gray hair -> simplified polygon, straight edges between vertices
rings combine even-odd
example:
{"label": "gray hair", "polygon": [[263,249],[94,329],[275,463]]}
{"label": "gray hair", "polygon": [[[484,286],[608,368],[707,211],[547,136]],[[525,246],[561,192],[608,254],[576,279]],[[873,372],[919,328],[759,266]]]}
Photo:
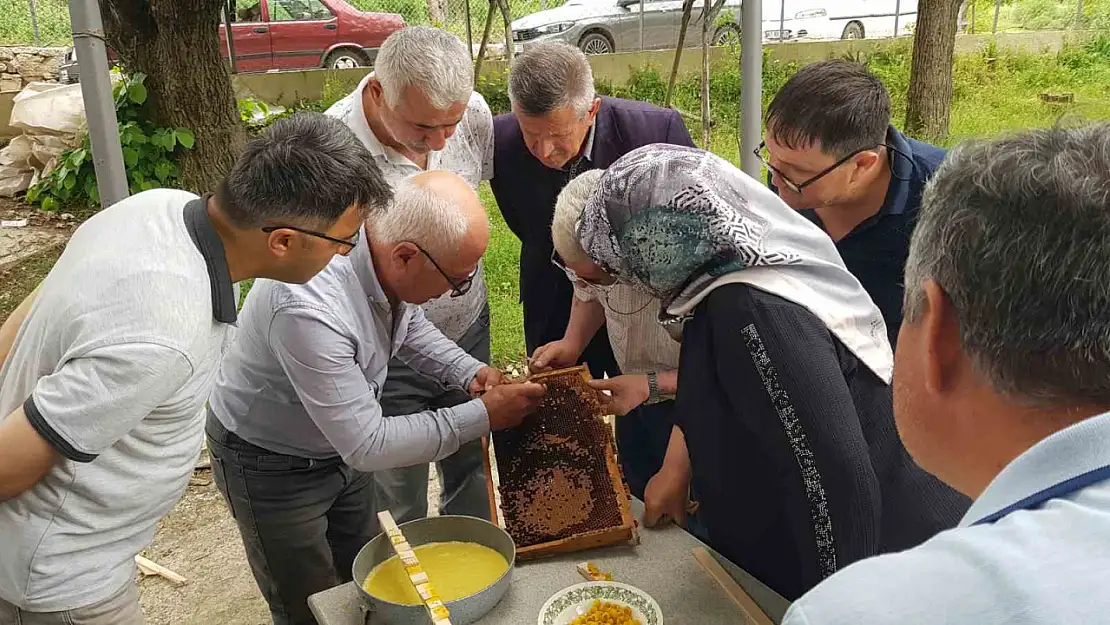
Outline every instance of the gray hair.
{"label": "gray hair", "polygon": [[406,241],[418,244],[432,255],[448,254],[459,248],[468,232],[468,220],[454,203],[424,186],[417,184],[410,178],[402,181],[395,187],[393,201],[388,209],[372,216],[369,221],[375,242],[386,244],[394,244]]}
{"label": "gray hair", "polygon": [[592,262],[582,246],[578,236],[578,226],[585,206],[599,186],[604,170],[589,170],[572,179],[559,194],[556,202],[552,224],[552,237],[555,249],[564,262]]}
{"label": "gray hair", "polygon": [[544,42],[532,46],[516,57],[511,67],[508,89],[510,100],[523,114],[531,116],[544,116],[557,109],[569,107],[580,117],[584,117],[588,112],[596,95],[592,70],[586,55],[576,47],[559,42]]}
{"label": "gray hair", "polygon": [[404,87],[411,86],[424,94],[436,109],[446,109],[456,104],[468,102],[473,92],[474,74],[471,55],[466,46],[459,38],[438,28],[426,26],[409,26],[391,34],[383,43],[375,60],[374,75],[381,84],[386,101],[392,107],[398,106]]}
{"label": "gray hair", "polygon": [[304,112],[280,120],[252,139],[217,189],[216,198],[221,210],[235,226],[242,228],[257,227],[268,223],[295,222],[323,228],[330,227],[354,204],[364,216],[387,206],[392,194],[371,154],[345,124],[324,114]]}
{"label": "gray hair", "polygon": [[918,319],[924,309],[922,282],[930,278],[944,289],[959,318],[961,346],[998,392],[1039,405],[1110,403],[1110,123],[1082,128],[1037,130],[987,142],[966,144],[949,154],[925,192],[907,263],[905,311],[908,322]]}

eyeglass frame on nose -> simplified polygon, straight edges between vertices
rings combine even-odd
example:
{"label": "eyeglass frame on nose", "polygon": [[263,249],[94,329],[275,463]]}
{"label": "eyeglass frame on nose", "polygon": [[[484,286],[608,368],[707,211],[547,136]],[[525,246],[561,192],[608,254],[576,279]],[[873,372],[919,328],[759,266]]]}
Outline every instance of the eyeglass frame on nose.
{"label": "eyeglass frame on nose", "polygon": [[289,230],[325,240],[331,242],[348,246],[352,250],[357,246],[361,238],[362,228],[361,226],[350,239],[343,239],[334,237],[320,232],[287,225],[275,225],[261,227],[261,231],[265,233],[271,233],[277,230],[284,229]]}
{"label": "eyeglass frame on nose", "polygon": [[596,283],[586,279],[580,276],[562,262],[558,254],[557,250],[553,249],[550,259],[551,264],[562,270],[572,283],[581,283],[591,287],[598,288],[604,291],[608,291],[614,285],[608,285]]}
{"label": "eyeglass frame on nose", "polygon": [[807,187],[817,182],[843,165],[859,154],[880,146],[885,147],[894,152],[898,151],[891,146],[884,144],[869,147],[861,148],[846,155],[824,170],[801,183],[795,183],[780,170],[772,165],[763,155],[763,151],[767,148],[765,139],[754,151],[755,155],[766,168],[780,179],[791,192],[800,193]]}
{"label": "eyeglass frame on nose", "polygon": [[477,268],[461,281],[456,283],[454,279],[444,271],[431,254],[418,244],[410,241],[409,242],[425,255],[435,268],[448,283],[451,287],[450,296],[454,298],[466,295],[473,286],[473,282],[477,274]]}

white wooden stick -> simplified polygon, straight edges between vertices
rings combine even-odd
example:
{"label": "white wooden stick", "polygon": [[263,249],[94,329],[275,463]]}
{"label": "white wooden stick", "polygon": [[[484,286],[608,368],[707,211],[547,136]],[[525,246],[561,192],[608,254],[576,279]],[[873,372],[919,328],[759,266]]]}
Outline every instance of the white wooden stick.
{"label": "white wooden stick", "polygon": [[186,583],[187,579],[183,576],[140,555],[135,555],[136,564],[145,575],[158,575],[178,585]]}
{"label": "white wooden stick", "polygon": [[403,535],[389,511],[387,510],[378,513],[379,522],[383,531],[386,535],[405,568],[410,580],[424,603],[433,625],[451,625],[449,618],[449,611],[439,598],[431,584],[427,575],[420,566],[414,551]]}

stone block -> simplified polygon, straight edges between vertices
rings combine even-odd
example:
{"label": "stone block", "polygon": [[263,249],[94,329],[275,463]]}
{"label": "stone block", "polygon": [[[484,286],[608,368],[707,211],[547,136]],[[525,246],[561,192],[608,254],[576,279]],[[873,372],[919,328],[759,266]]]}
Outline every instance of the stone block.
{"label": "stone block", "polygon": [[0,76],[0,93],[13,93],[18,92],[22,89],[23,83],[21,76],[14,74],[4,74]]}

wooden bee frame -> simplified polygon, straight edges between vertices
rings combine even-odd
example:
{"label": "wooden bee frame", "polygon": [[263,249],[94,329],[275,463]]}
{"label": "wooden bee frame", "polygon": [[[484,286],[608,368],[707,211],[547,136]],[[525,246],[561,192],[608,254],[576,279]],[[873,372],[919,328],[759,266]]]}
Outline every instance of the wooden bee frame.
{"label": "wooden bee frame", "polygon": [[[635,522],[630,509],[630,497],[617,459],[615,443],[611,428],[605,423],[596,391],[586,385],[591,378],[585,365],[529,376],[529,381],[548,384],[549,394],[538,410],[516,429],[492,434],[491,441],[497,460],[500,486],[495,484],[488,444],[484,456],[491,516],[495,523],[503,516],[505,528],[517,543],[517,558],[527,559],[572,552],[637,540]],[[567,535],[568,529],[551,533],[547,539],[538,540],[535,533],[525,537],[524,521],[510,517],[524,495],[514,491],[512,496],[517,505],[501,505],[499,518],[498,491],[504,496],[508,489],[520,486],[522,479],[529,485],[545,481],[537,475],[550,470],[560,477],[565,467],[581,476],[587,472],[591,490],[590,505],[585,519],[569,524],[569,528],[579,528]],[[567,494],[556,487],[556,483],[565,485],[581,497],[583,488],[566,480],[552,479],[545,482],[540,497],[526,499],[534,505],[549,510],[565,510]],[[583,462],[568,462],[566,449],[571,449]],[[541,450],[538,441],[555,441],[555,452],[546,447]],[[571,398],[573,417],[568,417],[564,402]],[[509,474],[514,471],[528,477]],[[527,440],[528,446],[516,445]],[[542,462],[555,463],[553,468]]]}

